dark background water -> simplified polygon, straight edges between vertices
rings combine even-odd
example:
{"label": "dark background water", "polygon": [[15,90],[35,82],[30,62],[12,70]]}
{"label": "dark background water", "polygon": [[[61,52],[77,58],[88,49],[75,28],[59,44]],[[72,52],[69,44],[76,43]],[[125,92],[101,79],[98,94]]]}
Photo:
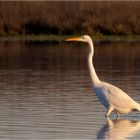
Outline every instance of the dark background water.
{"label": "dark background water", "polygon": [[[134,113],[121,116],[120,120],[115,120],[115,115],[112,114],[110,120],[104,117],[106,110],[99,102],[92,90],[87,64],[88,47],[86,44],[72,43],[64,43],[54,44],[43,42],[26,42],[7,41],[3,42],[0,42],[0,139],[99,139],[120,139],[131,138],[135,139],[140,137],[140,113]],[[134,99],[140,103],[140,67],[139,63],[140,57],[140,42],[125,42],[101,43],[95,42],[95,53],[93,62],[97,73],[100,79],[115,85],[121,88]]]}

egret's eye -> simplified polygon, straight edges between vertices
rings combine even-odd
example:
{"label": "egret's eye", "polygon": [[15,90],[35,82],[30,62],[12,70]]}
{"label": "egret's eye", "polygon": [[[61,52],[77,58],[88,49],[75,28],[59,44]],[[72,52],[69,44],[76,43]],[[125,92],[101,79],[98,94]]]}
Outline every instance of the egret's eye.
{"label": "egret's eye", "polygon": [[84,36],[82,36],[81,39],[84,39]]}

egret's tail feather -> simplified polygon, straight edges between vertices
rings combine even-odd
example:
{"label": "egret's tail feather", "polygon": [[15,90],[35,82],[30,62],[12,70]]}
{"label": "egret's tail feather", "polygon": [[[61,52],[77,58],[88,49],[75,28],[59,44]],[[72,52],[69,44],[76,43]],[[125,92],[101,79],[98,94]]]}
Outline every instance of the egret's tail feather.
{"label": "egret's tail feather", "polygon": [[140,104],[138,102],[136,105],[136,109],[140,112]]}
{"label": "egret's tail feather", "polygon": [[140,104],[137,105],[139,105],[139,109],[138,109],[140,112]]}

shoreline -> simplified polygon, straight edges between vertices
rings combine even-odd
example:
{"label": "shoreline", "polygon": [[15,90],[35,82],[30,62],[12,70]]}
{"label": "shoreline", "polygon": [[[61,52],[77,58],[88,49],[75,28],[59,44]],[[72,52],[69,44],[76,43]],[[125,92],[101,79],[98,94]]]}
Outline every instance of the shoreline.
{"label": "shoreline", "polygon": [[[76,37],[81,35],[22,35],[12,36],[8,35],[10,36],[0,36],[0,41],[33,41],[48,42],[59,42],[57,43],[65,41],[66,38],[71,37]],[[136,41],[140,41],[140,35],[124,36],[115,35],[111,35],[109,36],[91,36],[92,39],[96,42],[107,42],[122,41],[131,41],[129,42],[133,41],[131,42]]]}

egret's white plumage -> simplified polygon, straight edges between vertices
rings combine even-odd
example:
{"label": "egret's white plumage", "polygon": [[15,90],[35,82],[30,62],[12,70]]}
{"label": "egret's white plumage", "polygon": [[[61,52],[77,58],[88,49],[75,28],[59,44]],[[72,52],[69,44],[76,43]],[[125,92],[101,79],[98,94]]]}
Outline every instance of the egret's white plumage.
{"label": "egret's white plumage", "polygon": [[94,52],[94,48],[92,40],[88,35],[84,35],[80,37],[66,39],[66,41],[78,41],[87,42],[89,45],[88,65],[89,67],[90,75],[94,90],[97,96],[100,101],[107,109],[107,111],[106,116],[110,116],[109,115],[113,110],[117,115],[118,116],[120,114],[125,114],[130,112],[134,110],[136,111],[140,111],[140,105],[136,102],[123,91],[119,88],[108,83],[100,81],[95,71],[92,61],[93,56]]}

